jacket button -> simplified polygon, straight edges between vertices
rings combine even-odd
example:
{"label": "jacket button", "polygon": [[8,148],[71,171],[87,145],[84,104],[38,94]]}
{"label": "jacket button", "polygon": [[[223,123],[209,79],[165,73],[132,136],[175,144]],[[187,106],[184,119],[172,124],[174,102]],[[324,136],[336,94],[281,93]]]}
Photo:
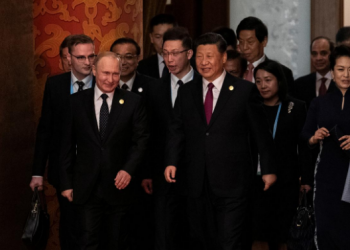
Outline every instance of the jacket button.
{"label": "jacket button", "polygon": [[206,136],[209,136],[209,133],[206,133]]}

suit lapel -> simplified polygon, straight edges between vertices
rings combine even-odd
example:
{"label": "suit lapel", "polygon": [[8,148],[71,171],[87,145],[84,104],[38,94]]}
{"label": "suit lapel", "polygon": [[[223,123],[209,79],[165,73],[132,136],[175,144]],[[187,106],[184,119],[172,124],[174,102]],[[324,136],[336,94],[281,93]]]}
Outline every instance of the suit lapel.
{"label": "suit lapel", "polygon": [[196,83],[192,85],[191,84],[192,90],[193,98],[199,114],[204,124],[207,126],[207,124],[204,110],[203,97],[203,87],[202,78],[198,78],[198,80],[194,82]]}
{"label": "suit lapel", "polygon": [[97,123],[96,116],[94,101],[94,92],[95,94],[94,88],[85,91],[89,91],[89,95],[88,93],[86,102],[87,104],[87,109],[88,119],[90,120],[92,128],[97,139],[97,141],[100,141],[100,136]]}
{"label": "suit lapel", "polygon": [[132,90],[132,92],[140,94],[138,91],[138,89],[142,87],[142,85],[140,80],[141,80],[139,75],[137,72],[136,74],[133,85]]}
{"label": "suit lapel", "polygon": [[233,90],[229,90],[230,86],[235,87],[234,83],[235,82],[229,79],[230,77],[227,73],[222,86],[216,105],[209,124],[209,127],[213,124],[219,115],[221,111],[225,106],[226,103],[234,91],[234,87]]}
{"label": "suit lapel", "polygon": [[[115,92],[113,98],[113,100],[109,116],[106,131],[106,133],[104,137],[104,141],[106,141],[106,140],[113,129],[119,115],[123,107],[125,101],[124,99],[124,95],[123,91],[117,88],[116,87]],[[121,104],[120,101],[123,100],[123,101]]]}

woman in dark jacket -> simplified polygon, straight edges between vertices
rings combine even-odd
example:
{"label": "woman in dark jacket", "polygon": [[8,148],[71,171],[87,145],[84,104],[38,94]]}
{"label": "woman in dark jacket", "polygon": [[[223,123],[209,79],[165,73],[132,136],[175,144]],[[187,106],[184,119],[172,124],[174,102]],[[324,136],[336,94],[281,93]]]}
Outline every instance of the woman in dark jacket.
{"label": "woman in dark jacket", "polygon": [[263,191],[263,184],[259,175],[259,166],[254,184],[253,207],[253,237],[254,241],[252,249],[287,249],[286,243],[289,229],[298,204],[299,186],[300,169],[309,164],[308,150],[305,144],[303,144],[300,136],[306,117],[306,110],[305,103],[291,97],[287,96],[287,83],[284,75],[279,63],[271,60],[261,63],[255,70],[254,75],[257,87],[262,98],[262,103],[256,105],[256,115],[264,116],[265,124],[260,124],[269,128],[274,141],[276,152],[276,169],[277,181],[269,190]]}
{"label": "woman in dark jacket", "polygon": [[348,90],[350,86],[350,49],[345,46],[340,46],[335,48],[330,57],[331,71],[332,77],[337,88],[324,96],[315,98],[310,106],[302,135],[308,142],[310,146],[321,143],[321,148],[316,165],[315,174],[314,203],[316,226],[316,246],[321,250],[337,249],[340,250],[350,249],[350,188],[349,155],[350,143],[350,93]]}

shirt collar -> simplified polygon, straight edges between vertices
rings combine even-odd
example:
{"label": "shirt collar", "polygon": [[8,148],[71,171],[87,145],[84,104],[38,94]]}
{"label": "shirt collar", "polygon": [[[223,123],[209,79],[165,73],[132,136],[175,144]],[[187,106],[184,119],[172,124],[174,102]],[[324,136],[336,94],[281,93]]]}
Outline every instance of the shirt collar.
{"label": "shirt collar", "polygon": [[[96,83],[94,93],[95,93],[94,96],[94,100],[96,101],[102,98],[101,97],[101,96],[103,93],[98,87]],[[108,93],[104,93],[108,95],[108,99],[113,100],[114,93],[115,91]]]}
{"label": "shirt collar", "polygon": [[159,65],[162,64],[165,65],[165,61],[164,64],[163,63],[164,59],[161,55],[157,53],[158,63]]}
{"label": "shirt collar", "polygon": [[[226,72],[227,71],[223,70],[223,73],[216,79],[212,82],[215,88],[216,88],[220,91],[223,84],[224,78],[225,80]],[[204,78],[203,79],[203,85],[207,88],[209,83],[210,83],[209,81]]]}
{"label": "shirt collar", "polygon": [[130,79],[126,82],[125,82],[121,80],[120,81],[119,86],[122,87],[124,83],[125,84],[129,87],[130,91],[131,90],[133,86],[133,85],[136,75],[135,71],[134,74],[131,79]]}
{"label": "shirt collar", "polygon": [[[255,69],[260,63],[261,63],[265,61],[266,59],[265,53],[261,58],[256,61],[252,63]],[[249,62],[248,61],[247,65],[251,64]]]}
{"label": "shirt collar", "polygon": [[[84,82],[85,86],[87,87],[91,87],[92,79],[92,74],[90,74],[83,79],[80,81]],[[72,81],[71,80],[72,87],[76,81],[79,81],[75,76],[72,71],[71,73],[71,77]]]}
{"label": "shirt collar", "polygon": [[331,80],[332,79],[331,74],[331,72],[329,71],[323,76],[318,72],[316,72],[316,81],[318,81],[322,78],[324,78],[322,77],[329,79],[327,80]]}
{"label": "shirt collar", "polygon": [[193,78],[194,72],[192,66],[190,66],[191,68],[189,72],[181,79],[180,79],[173,74],[171,74],[171,82],[175,87],[176,85],[176,84],[179,80],[183,80],[182,81],[184,84],[192,80]]}

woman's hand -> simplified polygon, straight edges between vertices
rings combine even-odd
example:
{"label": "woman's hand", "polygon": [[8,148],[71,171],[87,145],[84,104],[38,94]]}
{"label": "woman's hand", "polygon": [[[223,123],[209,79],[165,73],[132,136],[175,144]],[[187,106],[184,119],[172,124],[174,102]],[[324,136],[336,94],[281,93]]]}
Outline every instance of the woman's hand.
{"label": "woman's hand", "polygon": [[340,146],[343,150],[347,150],[350,149],[350,135],[346,135],[342,136],[339,140],[339,141],[343,141],[340,145]]}
{"label": "woman's hand", "polygon": [[318,143],[326,137],[328,137],[330,135],[328,130],[325,128],[323,127],[319,129],[315,132],[314,136],[312,136],[309,140],[309,144],[311,145],[316,144]]}

